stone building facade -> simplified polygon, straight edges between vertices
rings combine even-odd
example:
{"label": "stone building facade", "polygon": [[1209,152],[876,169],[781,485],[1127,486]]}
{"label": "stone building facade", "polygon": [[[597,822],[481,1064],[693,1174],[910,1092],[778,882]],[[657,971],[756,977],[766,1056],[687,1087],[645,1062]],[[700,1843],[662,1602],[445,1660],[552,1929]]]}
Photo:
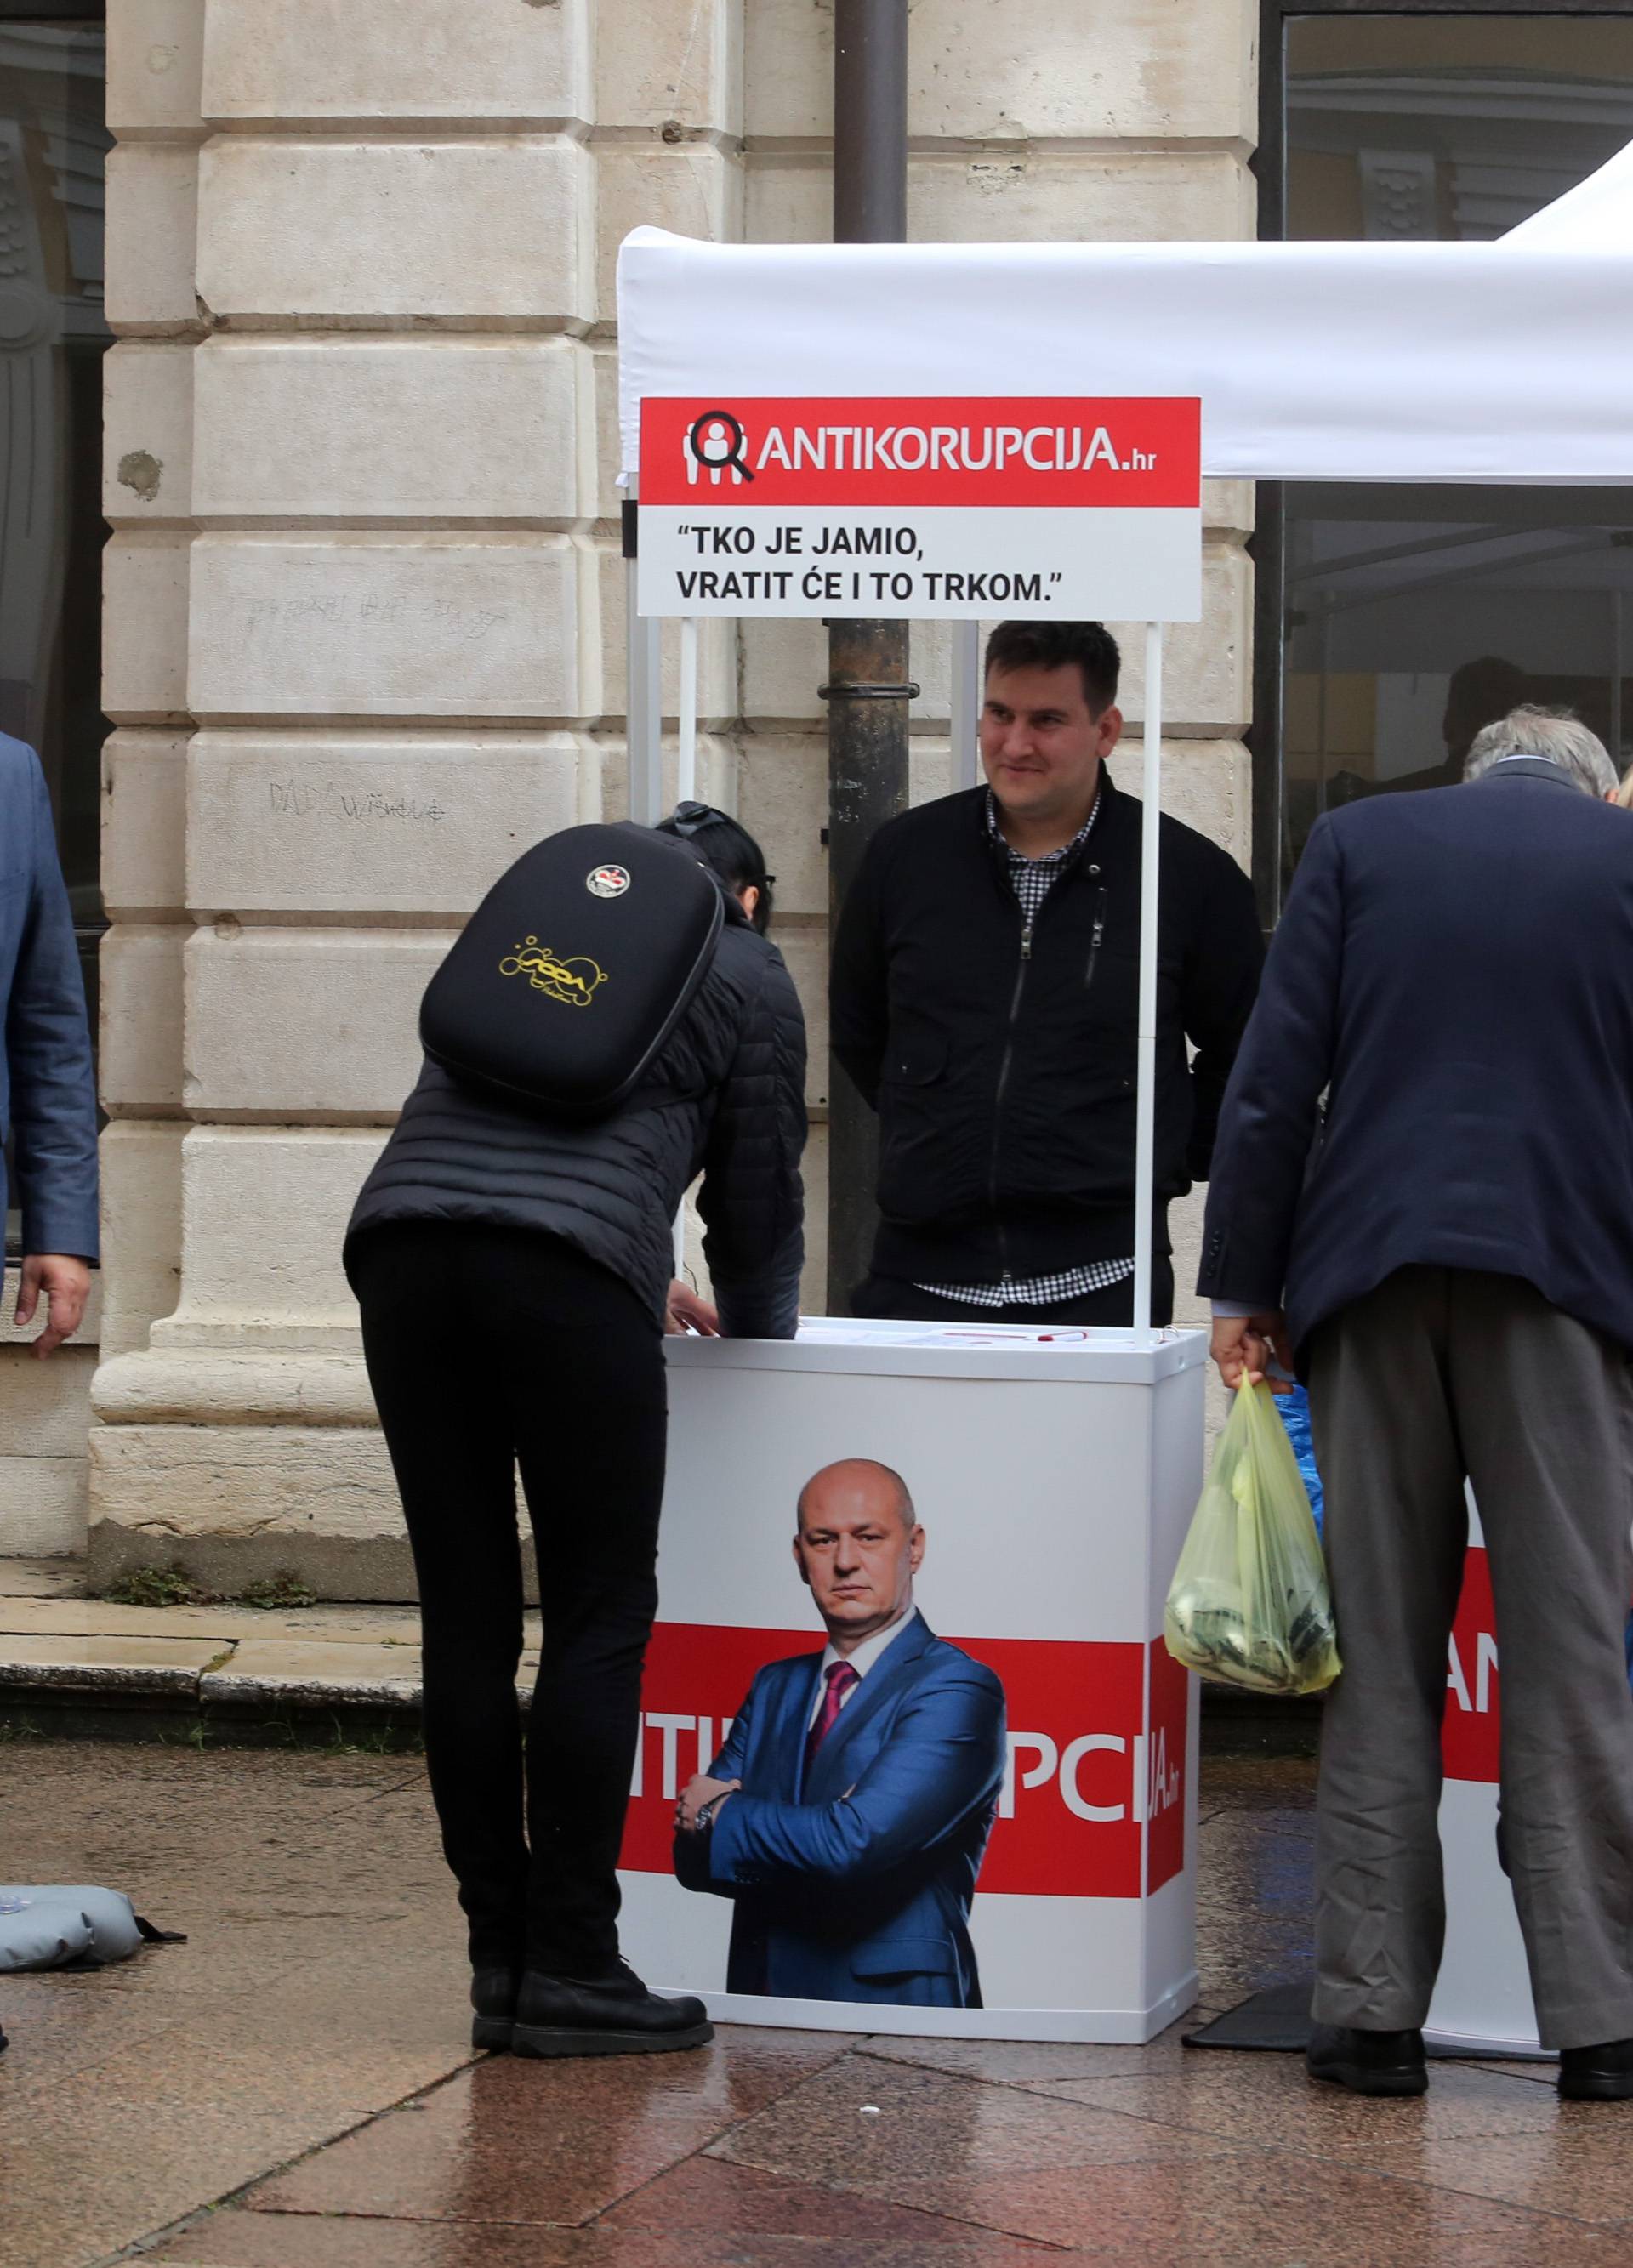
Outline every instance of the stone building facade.
{"label": "stone building facade", "polygon": [[[291,1567],[329,1596],[405,1596],[407,1564],[338,1254],[347,1209],[414,1072],[417,996],[458,923],[507,857],[545,830],[622,810],[624,622],[617,523],[615,257],[638,222],[713,238],[819,239],[828,232],[832,12],[828,0],[111,0],[108,22],[107,473],[105,901],[101,1011],[107,1272],[89,1450],[92,1579],[174,1558],[220,1588]],[[1256,0],[916,1],[912,16],[910,232],[924,239],[1210,239],[1252,235]],[[706,625],[700,668],[703,792],[737,808],[779,874],[779,930],[812,1026],[811,1305],[822,1300],[825,744],[818,625]],[[1171,647],[1169,781],[1173,808],[1248,858],[1249,494],[1216,483],[1208,492],[1207,617]],[[914,796],[947,780],[945,651],[929,630],[915,632]],[[69,1491],[32,1548],[83,1548]],[[85,1379],[63,1376],[58,1430],[67,1442]],[[1137,646],[1124,705],[1142,714]]]}

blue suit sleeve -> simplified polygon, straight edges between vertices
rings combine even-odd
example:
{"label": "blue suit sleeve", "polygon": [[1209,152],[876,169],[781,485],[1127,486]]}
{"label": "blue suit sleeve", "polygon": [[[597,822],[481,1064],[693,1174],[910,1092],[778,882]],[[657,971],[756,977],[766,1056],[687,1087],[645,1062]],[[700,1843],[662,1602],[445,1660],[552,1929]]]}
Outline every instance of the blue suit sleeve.
{"label": "blue suit sleeve", "polygon": [[[674,1839],[674,1870],[680,1883],[690,1889],[731,1896],[735,1886],[714,1881],[711,1871],[709,1850],[713,1832],[676,1834]],[[757,1683],[756,1680],[733,1723],[731,1732],[710,1765],[708,1778],[728,1780],[741,1777],[747,1751],[748,1735]]]}
{"label": "blue suit sleeve", "polygon": [[711,1834],[709,1859],[716,1886],[755,1884],[794,1878],[845,1883],[883,1873],[951,1836],[975,1808],[996,1794],[1003,1771],[1005,1721],[1002,1688],[990,1672],[975,1664],[927,1688],[903,1706],[886,1743],[845,1798],[823,1805],[796,1805],[737,1793],[721,1808]]}
{"label": "blue suit sleeve", "polygon": [[1267,1310],[1281,1305],[1297,1210],[1323,1093],[1333,1071],[1342,961],[1344,919],[1342,850],[1326,814],[1312,831],[1267,957],[1262,984],[1226,1090],[1213,1161],[1199,1292]]}
{"label": "blue suit sleeve", "polygon": [[95,1089],[86,1006],[69,902],[55,850],[48,794],[37,762],[31,759],[28,787],[31,845],[29,895],[6,1011],[5,1043],[12,1091],[12,1129],[23,1249],[26,1254],[62,1253],[93,1261],[98,1256]]}

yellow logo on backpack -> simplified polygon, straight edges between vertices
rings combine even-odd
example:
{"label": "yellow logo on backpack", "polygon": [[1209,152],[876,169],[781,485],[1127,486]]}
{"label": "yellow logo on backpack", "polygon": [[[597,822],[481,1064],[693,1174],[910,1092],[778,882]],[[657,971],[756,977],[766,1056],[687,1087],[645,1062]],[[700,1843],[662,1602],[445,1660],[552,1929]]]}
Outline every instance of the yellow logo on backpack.
{"label": "yellow logo on backpack", "polygon": [[607,981],[607,973],[588,957],[558,958],[550,947],[540,945],[535,936],[529,936],[499,962],[500,973],[507,977],[525,974],[531,987],[564,1005],[587,1007],[599,986]]}

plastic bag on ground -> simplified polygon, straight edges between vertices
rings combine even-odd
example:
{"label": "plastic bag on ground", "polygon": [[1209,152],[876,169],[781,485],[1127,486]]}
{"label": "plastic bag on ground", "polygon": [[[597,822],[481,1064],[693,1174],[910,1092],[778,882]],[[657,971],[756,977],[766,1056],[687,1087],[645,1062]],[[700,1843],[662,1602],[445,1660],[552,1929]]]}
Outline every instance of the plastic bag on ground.
{"label": "plastic bag on ground", "polygon": [[1238,1388],[1167,1596],[1164,1641],[1174,1658],[1208,1679],[1266,1694],[1302,1695],[1331,1684],[1340,1669],[1332,1606],[1322,1554],[1304,1482],[1267,1384]]}

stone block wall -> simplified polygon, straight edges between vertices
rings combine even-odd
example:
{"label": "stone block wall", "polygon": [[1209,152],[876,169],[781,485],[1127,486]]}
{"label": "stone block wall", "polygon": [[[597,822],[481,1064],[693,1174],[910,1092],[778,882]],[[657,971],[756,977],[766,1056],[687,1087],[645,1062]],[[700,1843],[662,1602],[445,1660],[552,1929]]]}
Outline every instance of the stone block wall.
{"label": "stone block wall", "polygon": [[[349,1204],[414,1072],[417,995],[457,925],[510,851],[558,825],[624,811],[624,587],[617,541],[614,262],[621,236],[642,221],[710,237],[820,238],[828,230],[832,14],[824,0],[111,0],[107,403],[107,897],[103,1019],[107,1291],[91,1455],[92,1575],[179,1556],[219,1587],[291,1565],[331,1596],[404,1596],[408,1570],[337,1252]],[[1006,239],[1246,234],[1252,73],[1250,0],[1109,0],[1089,15],[1058,0],[919,0],[913,13],[911,225],[915,235]],[[739,808],[779,873],[780,934],[812,1024],[811,1300],[821,1300],[825,1094],[823,637],[816,624],[707,625],[700,659],[703,791]],[[1169,692],[1171,802],[1246,858],[1247,495],[1224,486],[1209,495],[1208,622],[1175,640]],[[941,792],[948,777],[945,635],[917,635],[914,795]]]}

